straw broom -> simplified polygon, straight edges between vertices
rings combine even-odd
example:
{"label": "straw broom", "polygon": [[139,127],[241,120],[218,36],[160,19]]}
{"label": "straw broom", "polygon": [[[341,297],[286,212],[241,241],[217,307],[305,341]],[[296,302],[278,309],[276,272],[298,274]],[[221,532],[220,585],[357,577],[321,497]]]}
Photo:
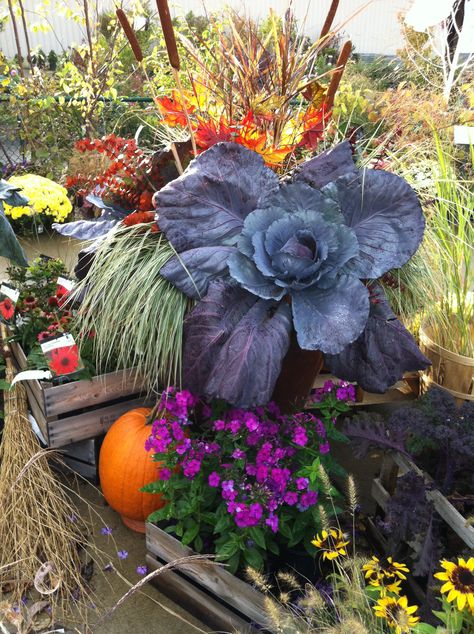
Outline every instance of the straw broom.
{"label": "straw broom", "polygon": [[[11,601],[21,606],[21,599],[29,589],[35,589],[50,605],[52,622],[73,615],[84,623],[87,618],[85,599],[87,590],[86,583],[81,573],[84,563],[84,555],[89,546],[86,541],[87,527],[79,517],[76,509],[63,487],[52,470],[49,459],[50,451],[41,449],[39,442],[31,427],[28,417],[26,388],[19,382],[10,390],[4,392],[5,406],[5,422],[0,449],[0,591],[9,592]],[[4,344],[3,349],[7,367],[6,376],[8,382],[12,382],[15,372],[9,347]],[[5,343],[6,331],[2,325],[2,338]]]}

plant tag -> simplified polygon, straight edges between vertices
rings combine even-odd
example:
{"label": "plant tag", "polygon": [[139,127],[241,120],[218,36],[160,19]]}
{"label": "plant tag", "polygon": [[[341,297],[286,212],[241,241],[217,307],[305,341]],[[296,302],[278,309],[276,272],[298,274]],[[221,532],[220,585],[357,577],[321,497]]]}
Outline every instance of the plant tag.
{"label": "plant tag", "polygon": [[68,302],[70,294],[74,287],[75,283],[72,279],[64,277],[58,277],[57,281],[56,296],[58,300],[60,307],[62,307]]}
{"label": "plant tag", "polygon": [[12,325],[14,323],[15,307],[21,292],[6,282],[2,282],[0,286],[0,321],[8,325]]}
{"label": "plant tag", "polygon": [[63,334],[58,336],[54,336],[43,341],[40,345],[49,367],[55,376],[59,376],[70,375],[84,368],[80,358],[78,348],[73,336],[70,334]]}

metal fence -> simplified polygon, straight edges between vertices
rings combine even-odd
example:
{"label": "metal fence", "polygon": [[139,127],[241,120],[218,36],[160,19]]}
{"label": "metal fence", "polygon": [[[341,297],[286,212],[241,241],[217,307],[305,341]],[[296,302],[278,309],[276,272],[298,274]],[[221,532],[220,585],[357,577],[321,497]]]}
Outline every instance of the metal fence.
{"label": "metal fence", "polygon": [[[8,96],[0,96],[0,177],[8,176],[17,169],[23,167],[33,162],[35,166],[41,163],[41,156],[36,155],[28,142],[23,126],[28,125],[28,121],[22,121],[19,115],[19,110],[12,107]],[[132,115],[138,109],[143,109],[154,101],[147,97],[123,97],[115,100],[101,98],[103,105],[101,114],[95,122],[94,135],[100,137],[111,133],[128,138],[133,137],[140,123],[139,118]],[[76,127],[70,129],[70,135],[64,135],[65,150],[71,149],[74,142],[85,135],[83,122],[78,115]],[[84,98],[69,96],[67,101],[82,101]],[[40,145],[37,138],[34,138],[36,146]],[[29,100],[24,98],[24,102]]]}

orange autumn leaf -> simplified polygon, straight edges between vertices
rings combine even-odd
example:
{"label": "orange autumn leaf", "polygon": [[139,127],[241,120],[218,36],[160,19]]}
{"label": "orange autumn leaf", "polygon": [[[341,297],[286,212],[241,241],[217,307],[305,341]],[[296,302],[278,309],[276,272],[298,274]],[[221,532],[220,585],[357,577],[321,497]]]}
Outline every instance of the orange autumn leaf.
{"label": "orange autumn leaf", "polygon": [[277,147],[271,146],[259,152],[265,162],[269,166],[276,166],[281,164],[288,154],[294,150],[295,146],[293,145],[286,145],[288,146]]}
{"label": "orange autumn leaf", "polygon": [[198,123],[194,131],[195,140],[197,145],[203,150],[207,149],[218,142],[235,140],[236,134],[235,127],[231,124],[228,123],[224,117],[220,117],[219,122],[214,121],[213,119],[205,120],[198,116]]}
{"label": "orange autumn leaf", "polygon": [[187,123],[185,112],[185,106],[189,114],[195,111],[195,106],[190,101],[186,95],[185,96],[186,101],[184,104],[182,97],[178,91],[174,90],[173,89],[171,98],[167,96],[156,99],[157,106],[160,112],[163,116],[162,122],[171,127],[178,126],[186,127]]}

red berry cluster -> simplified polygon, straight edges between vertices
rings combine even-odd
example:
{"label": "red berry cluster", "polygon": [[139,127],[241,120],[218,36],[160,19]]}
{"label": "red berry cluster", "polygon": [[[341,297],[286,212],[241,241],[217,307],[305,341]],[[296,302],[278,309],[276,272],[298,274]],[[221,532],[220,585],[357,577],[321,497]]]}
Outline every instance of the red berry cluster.
{"label": "red berry cluster", "polygon": [[126,203],[130,208],[142,208],[140,203],[147,203],[151,195],[143,198],[143,194],[150,191],[150,187],[147,188],[148,177],[152,166],[152,158],[147,156],[137,145],[134,139],[127,139],[111,134],[98,139],[82,139],[76,142],[75,146],[78,151],[83,152],[95,151],[106,155],[110,160],[110,164],[104,172],[92,178],[79,174],[66,177],[66,188],[76,188],[78,195],[85,195],[96,187],[107,190],[107,197]]}

